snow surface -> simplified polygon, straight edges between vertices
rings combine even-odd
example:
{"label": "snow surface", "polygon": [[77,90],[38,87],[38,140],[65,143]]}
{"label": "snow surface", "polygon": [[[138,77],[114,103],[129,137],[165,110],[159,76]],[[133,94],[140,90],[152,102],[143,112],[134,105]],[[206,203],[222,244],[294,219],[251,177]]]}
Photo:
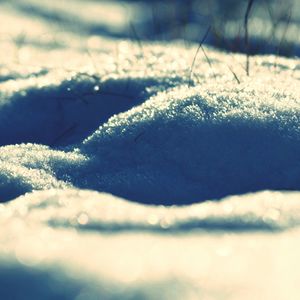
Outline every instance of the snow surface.
{"label": "snow surface", "polygon": [[[73,0],[70,7],[61,1],[52,1],[45,5],[36,0],[0,2],[0,18],[4,24],[0,30],[0,171],[0,242],[0,298],[7,299],[276,299],[299,299],[299,279],[300,165],[299,161],[300,145],[300,65],[299,60],[272,55],[250,57],[250,76],[246,76],[244,55],[227,53],[205,46],[205,53],[197,51],[198,44],[130,41],[122,30],[141,4],[119,5],[115,2],[100,3]],[[101,7],[101,13],[108,16],[114,11],[113,18],[96,18]],[[71,20],[78,14],[78,26]]]}
{"label": "snow surface", "polygon": [[[1,193],[3,202],[27,191],[60,187],[66,185],[108,192],[139,202],[162,204],[184,204],[265,189],[299,189],[300,168],[298,163],[299,149],[300,96],[298,85],[300,70],[298,61],[278,58],[277,66],[272,65],[272,57],[256,57],[252,62],[250,79],[245,75],[245,71],[237,69],[235,74],[239,79],[239,84],[226,65],[231,62],[227,55],[207,48],[208,55],[213,62],[213,71],[208,66],[205,56],[199,58],[191,75],[191,61],[195,48],[186,49],[179,45],[144,45],[142,58],[138,53],[128,51],[132,47],[137,46],[127,42],[120,42],[117,46],[124,54],[120,57],[110,57],[111,73],[97,72],[92,67],[84,73],[64,70],[47,70],[47,74],[35,74],[26,78],[22,77],[1,82],[0,128],[2,144],[39,143],[50,147],[27,144],[5,146],[1,149],[0,156],[3,165]],[[104,64],[108,53],[93,53],[93,59]],[[232,56],[237,64],[242,63],[244,56]],[[117,62],[125,69],[117,70]],[[172,47],[172,54],[167,50]]]}
{"label": "snow surface", "polygon": [[299,295],[299,226],[300,219],[299,192],[264,192],[226,198],[220,202],[209,202],[181,207],[146,206],[96,192],[69,189],[65,191],[58,190],[42,191],[27,195],[1,206],[0,217],[2,230],[0,234],[0,262],[1,295],[8,295],[13,299],[226,299],[296,299]]}

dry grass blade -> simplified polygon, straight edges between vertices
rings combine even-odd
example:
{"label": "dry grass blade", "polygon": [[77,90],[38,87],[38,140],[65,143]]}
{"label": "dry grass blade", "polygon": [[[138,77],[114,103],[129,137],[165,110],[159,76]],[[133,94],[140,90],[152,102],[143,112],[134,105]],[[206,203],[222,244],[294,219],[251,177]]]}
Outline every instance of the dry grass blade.
{"label": "dry grass blade", "polygon": [[292,13],[292,9],[290,9],[287,15],[287,18],[285,26],[281,39],[278,44],[276,53],[274,67],[277,68],[277,60],[280,55],[280,51],[284,42],[285,36],[286,38],[287,31],[288,31],[291,20]]}
{"label": "dry grass blade", "polygon": [[244,40],[245,44],[246,56],[246,73],[248,77],[249,75],[249,59],[250,61],[249,54],[249,35],[248,28],[249,18],[252,6],[253,6],[254,0],[248,0],[248,3],[244,19],[244,23],[245,33]]}
{"label": "dry grass blade", "polygon": [[144,57],[144,52],[142,42],[138,34],[137,33],[137,32],[133,23],[131,22],[129,22],[129,24],[131,31],[133,35],[134,40],[136,41],[140,49],[141,55],[141,57]]}
{"label": "dry grass blade", "polygon": [[238,77],[237,75],[229,65],[227,65],[227,66],[233,75],[238,84],[242,83],[241,82]]}
{"label": "dry grass blade", "polygon": [[[207,56],[202,46],[202,45],[206,39],[211,29],[211,26],[209,26],[205,33],[205,34],[200,42],[195,54],[193,60],[190,70],[189,79],[189,84],[188,82],[189,87],[191,86],[192,82],[192,78],[193,70],[196,60],[198,54],[200,49],[201,48],[205,55],[207,58]],[[209,60],[208,60],[210,65],[211,65]]]}
{"label": "dry grass blade", "polygon": [[[205,50],[202,45],[200,47],[203,53],[210,68],[213,70],[213,68],[212,65],[211,61],[208,56]],[[213,73],[214,78],[216,79],[216,73],[215,75],[214,70]]]}

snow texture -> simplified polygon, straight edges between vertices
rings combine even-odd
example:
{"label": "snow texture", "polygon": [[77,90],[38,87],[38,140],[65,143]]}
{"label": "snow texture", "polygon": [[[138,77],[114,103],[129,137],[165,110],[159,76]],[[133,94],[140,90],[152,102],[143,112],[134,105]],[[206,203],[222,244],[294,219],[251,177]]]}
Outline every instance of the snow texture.
{"label": "snow texture", "polygon": [[[144,4],[138,3],[97,2],[73,0],[71,6],[57,0],[44,4],[37,0],[0,2],[0,18],[3,22],[0,32],[0,225],[0,298],[7,299],[246,299],[299,299],[299,279],[300,169],[300,88],[300,60],[272,55],[250,57],[250,75],[245,72],[246,55],[228,53],[203,45],[204,53],[197,50],[199,45],[180,41],[166,42],[131,41],[124,29]],[[139,15],[134,24],[143,26],[146,16]],[[78,24],[72,21],[78,14]],[[112,17],[98,18],[99,14]]]}
{"label": "snow texture", "polygon": [[[243,70],[234,74],[239,77],[239,84],[223,62],[228,60],[228,55],[209,49],[208,54],[213,62],[213,71],[208,67],[204,57],[199,57],[192,75],[190,58],[195,51],[193,47],[186,49],[179,45],[144,45],[142,57],[128,49],[137,45],[122,41],[118,46],[121,50],[126,46],[122,60],[112,56],[110,62],[115,68],[105,76],[100,72],[76,73],[63,70],[44,73],[26,78],[5,81],[1,85],[0,123],[2,144],[39,143],[50,147],[28,144],[4,146],[0,152],[0,158],[3,165],[1,194],[3,202],[31,190],[72,186],[108,192],[136,201],[153,204],[184,204],[265,189],[299,189],[300,167],[297,163],[299,150],[299,113],[300,107],[298,82],[300,68],[296,61],[280,58],[277,66],[272,65],[270,56],[253,58],[250,78],[246,77]],[[108,54],[96,53],[92,55],[96,61],[104,60]],[[117,70],[115,59],[123,66],[128,63],[127,70]],[[231,58],[241,62],[244,56],[235,56]],[[173,47],[172,55],[168,52],[168,47]],[[151,63],[159,58],[159,64]]]}

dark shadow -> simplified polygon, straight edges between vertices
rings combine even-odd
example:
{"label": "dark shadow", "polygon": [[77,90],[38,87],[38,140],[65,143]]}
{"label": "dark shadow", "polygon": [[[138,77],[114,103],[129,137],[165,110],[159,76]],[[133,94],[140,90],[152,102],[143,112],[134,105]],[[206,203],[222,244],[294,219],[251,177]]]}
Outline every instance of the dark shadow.
{"label": "dark shadow", "polygon": [[179,224],[166,226],[136,225],[138,224],[106,224],[84,225],[57,224],[54,222],[48,222],[51,227],[58,228],[76,228],[80,231],[96,231],[102,234],[119,234],[125,232],[139,232],[163,234],[167,235],[182,234],[186,234],[187,231],[202,231],[219,232],[223,231],[240,233],[247,232],[255,232],[259,231],[274,232],[278,232],[282,231],[287,228],[274,224],[259,222],[247,224],[248,223],[228,222],[219,222],[207,221],[197,221],[187,222]]}
{"label": "dark shadow", "polygon": [[41,270],[35,269],[21,265],[12,265],[14,264],[7,265],[2,262],[0,272],[0,293],[1,299],[7,299],[38,300],[42,299],[47,300],[59,299],[60,300],[66,300],[75,299],[78,294],[79,296],[81,289],[84,289],[85,284],[80,282],[73,278],[69,278],[62,273],[50,269],[48,270]]}
{"label": "dark shadow", "polygon": [[[161,79],[145,78],[146,79],[127,78],[115,80],[111,79],[100,82],[99,78],[91,76],[87,74],[78,74],[73,79],[64,81],[57,86],[52,85],[46,88],[35,88],[29,89],[11,96],[7,105],[2,105],[0,109],[0,114],[6,118],[0,118],[0,146],[13,144],[28,143],[34,143],[47,145],[55,147],[64,146],[79,143],[86,138],[111,117],[116,114],[127,111],[131,108],[144,102],[147,98],[151,96],[151,92],[146,91],[146,87],[157,86]],[[166,85],[175,85],[176,78],[171,81],[166,79]]]}

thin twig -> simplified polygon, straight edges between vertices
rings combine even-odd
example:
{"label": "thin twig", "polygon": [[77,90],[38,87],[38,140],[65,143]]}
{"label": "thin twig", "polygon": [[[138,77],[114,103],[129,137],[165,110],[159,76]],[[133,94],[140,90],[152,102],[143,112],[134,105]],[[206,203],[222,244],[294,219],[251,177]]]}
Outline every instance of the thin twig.
{"label": "thin twig", "polygon": [[250,65],[249,59],[250,61],[249,54],[249,41],[248,24],[250,12],[254,2],[254,0],[248,0],[248,3],[244,19],[245,36],[244,38],[246,54],[246,73],[248,77],[249,75],[249,63]]}
{"label": "thin twig", "polygon": [[[211,26],[209,26],[205,33],[205,34],[200,42],[193,59],[193,61],[190,69],[189,80],[188,86],[190,87],[192,83],[192,78],[193,70],[196,60],[198,54],[200,49],[201,48],[207,58],[205,51],[203,49],[202,45],[206,39],[211,29]],[[209,59],[208,62],[209,60],[209,65],[211,65]]]}

